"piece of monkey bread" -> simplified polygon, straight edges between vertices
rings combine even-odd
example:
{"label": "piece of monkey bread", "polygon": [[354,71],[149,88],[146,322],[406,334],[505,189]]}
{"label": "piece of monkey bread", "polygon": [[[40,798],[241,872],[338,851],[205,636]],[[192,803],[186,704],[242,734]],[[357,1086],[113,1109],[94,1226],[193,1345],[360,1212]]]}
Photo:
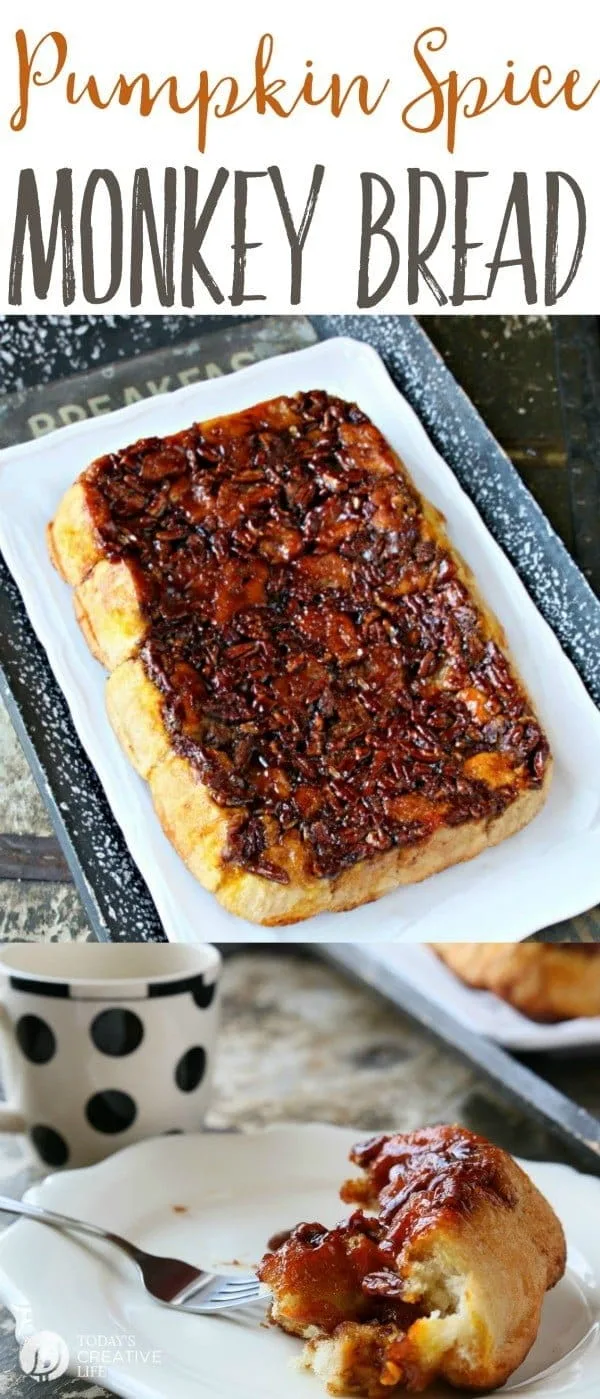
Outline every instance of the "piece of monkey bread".
{"label": "piece of monkey bread", "polygon": [[362,1173],[342,1186],[341,1199],[357,1206],[350,1217],[333,1229],[306,1222],[275,1240],[260,1264],[259,1277],[272,1291],[271,1319],[285,1331],[305,1339],[302,1364],[323,1379],[329,1393],[381,1399],[395,1390],[423,1391],[437,1378],[466,1389],[489,1389],[503,1384],[525,1358],[537,1335],[544,1296],[561,1278],[565,1265],[565,1241],[561,1225],[548,1202],[512,1158],[480,1136],[458,1126],[437,1126],[406,1134],[379,1136],[353,1149],[351,1159]]}

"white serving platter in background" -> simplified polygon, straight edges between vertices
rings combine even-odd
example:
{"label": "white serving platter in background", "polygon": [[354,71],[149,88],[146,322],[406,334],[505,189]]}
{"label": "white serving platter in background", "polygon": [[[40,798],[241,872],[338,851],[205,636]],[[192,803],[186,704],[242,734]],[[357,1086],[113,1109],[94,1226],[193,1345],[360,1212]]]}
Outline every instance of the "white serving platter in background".
{"label": "white serving platter in background", "polygon": [[[83,1379],[90,1351],[102,1354],[105,1371],[96,1381],[124,1399],[226,1399],[236,1394],[251,1399],[324,1399],[323,1383],[295,1366],[302,1342],[264,1324],[264,1304],[216,1318],[171,1312],[144,1296],[132,1265],[108,1246],[90,1244],[23,1219],[0,1235],[0,1298],[15,1314],[18,1341],[45,1330],[60,1338],[69,1352],[71,1371]],[[51,1175],[25,1197],[46,1207],[111,1228],[147,1249],[227,1272],[236,1259],[245,1271],[257,1263],[273,1233],[308,1218],[332,1227],[345,1212],[337,1193],[348,1171],[348,1150],[365,1134],[336,1126],[291,1124],[242,1135],[213,1134],[160,1138],[133,1145],[91,1168]],[[600,1232],[591,1227],[600,1214],[600,1181],[560,1164],[523,1162],[523,1166],[551,1203],[564,1225],[568,1248],[567,1273],[544,1301],[540,1329],[532,1350],[501,1392],[534,1399],[596,1399],[600,1389]],[[448,1388],[434,1384],[427,1392],[431,1399],[444,1399]]]}
{"label": "white serving platter in background", "polygon": [[[592,907],[600,898],[600,713],[511,565],[372,348],[344,337],[264,361],[218,380],[208,381],[86,421],[0,453],[0,546],[21,592],[34,630],[45,648],[53,671],[66,697],[78,736],[97,772],[132,856],[148,885],[169,940],[253,941],[279,938],[308,941],[395,940],[516,940]],[[161,830],[145,783],[136,775],[110,729],[104,709],[104,671],[92,657],[74,619],[70,591],[49,563],[44,531],[66,489],[90,460],[147,435],[173,433],[195,420],[233,412],[269,397],[317,387],[358,402],[402,457],[420,490],[445,514],[452,539],[476,575],[482,592],[499,618],[549,738],[556,762],[549,800],[531,825],[503,844],[415,886],[399,889],[377,902],[349,912],[324,915],[272,932],[230,915],[191,876]]]}
{"label": "white serving platter in background", "polygon": [[397,975],[451,1015],[465,1027],[492,1040],[506,1048],[519,1051],[562,1051],[567,1050],[600,1047],[600,1016],[575,1018],[554,1023],[540,1023],[530,1019],[512,1005],[490,991],[475,989],[465,984],[429,948],[419,945],[373,944],[364,951],[364,958]]}

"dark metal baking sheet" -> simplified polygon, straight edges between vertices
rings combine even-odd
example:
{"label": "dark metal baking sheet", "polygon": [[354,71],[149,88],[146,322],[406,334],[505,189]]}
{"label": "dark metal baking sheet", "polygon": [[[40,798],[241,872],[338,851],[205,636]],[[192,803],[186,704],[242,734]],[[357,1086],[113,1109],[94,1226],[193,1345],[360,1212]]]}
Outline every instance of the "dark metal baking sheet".
{"label": "dark metal baking sheet", "polygon": [[[430,435],[519,572],[541,612],[550,623],[596,702],[600,702],[600,603],[515,470],[417,322],[411,317],[317,316],[310,325],[304,318],[273,318],[223,327],[191,343],[193,350],[171,346],[97,372],[93,393],[89,377],[56,384],[20,398],[10,427],[7,402],[0,416],[0,433],[5,441],[28,437],[32,411],[56,413],[65,400],[86,405],[102,383],[112,403],[125,384],[147,395],[163,373],[177,373],[183,363],[199,365],[199,377],[205,377],[208,363],[227,373],[233,368],[232,355],[245,351],[255,358],[310,343],[314,336],[348,335],[373,345],[384,360],[395,382],[414,407]],[[53,678],[46,657],[29,624],[18,590],[4,565],[0,562],[0,685],[12,719],[44,797],[95,936],[115,940],[156,940],[164,935],[148,889],[133,862],[95,774],[73,730],[66,702]]]}

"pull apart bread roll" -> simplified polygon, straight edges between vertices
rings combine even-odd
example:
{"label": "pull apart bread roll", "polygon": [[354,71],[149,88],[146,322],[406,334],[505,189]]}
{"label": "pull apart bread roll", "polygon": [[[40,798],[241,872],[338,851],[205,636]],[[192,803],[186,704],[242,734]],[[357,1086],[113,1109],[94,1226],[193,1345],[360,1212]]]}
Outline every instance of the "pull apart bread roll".
{"label": "pull apart bread roll", "polygon": [[272,1292],[272,1320],[285,1331],[305,1339],[302,1363],[325,1381],[329,1393],[381,1399],[397,1390],[422,1391],[437,1379],[465,1389],[489,1389],[503,1384],[524,1359],[537,1335],[545,1292],[560,1280],[566,1263],[563,1230],[551,1207],[522,1170],[506,1153],[461,1127],[440,1126],[402,1135],[380,1136],[354,1149],[350,1157],[363,1173],[342,1187],[342,1200],[360,1206],[344,1223],[329,1231],[319,1224],[300,1224],[263,1258],[258,1274]]}
{"label": "pull apart bread roll", "polygon": [[459,978],[472,988],[490,990],[533,1020],[550,1023],[573,1018],[600,1016],[600,945],[596,944],[452,944],[433,945],[436,953]]}
{"label": "pull apart bread roll", "polygon": [[148,781],[164,829],[196,877],[231,911],[261,924],[279,924],[356,906],[476,855],[529,823],[545,799],[552,769],[548,744],[507,651],[499,625],[478,595],[474,581],[448,540],[442,518],[420,495],[382,435],[356,406],[316,391],[271,401],[163,439],[147,439],[92,463],[66,495],[48,532],[52,559],[75,591],[76,614],[93,653],[111,672],[107,694],[109,717],[133,765]]}

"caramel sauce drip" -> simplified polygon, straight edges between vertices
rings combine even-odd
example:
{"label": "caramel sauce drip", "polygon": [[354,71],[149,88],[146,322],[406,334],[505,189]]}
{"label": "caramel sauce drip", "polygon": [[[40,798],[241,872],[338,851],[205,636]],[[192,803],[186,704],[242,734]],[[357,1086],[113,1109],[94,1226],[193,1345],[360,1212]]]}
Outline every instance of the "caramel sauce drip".
{"label": "caramel sauce drip", "polygon": [[258,1271],[259,1278],[272,1288],[276,1295],[280,1291],[285,1295],[287,1308],[292,1307],[295,1326],[303,1330],[313,1325],[331,1333],[340,1322],[376,1320],[408,1328],[419,1314],[419,1309],[402,1300],[401,1279],[392,1273],[379,1245],[382,1233],[377,1221],[356,1210],[351,1217],[333,1229],[328,1230],[318,1223],[302,1223],[292,1230],[263,1258]]}

